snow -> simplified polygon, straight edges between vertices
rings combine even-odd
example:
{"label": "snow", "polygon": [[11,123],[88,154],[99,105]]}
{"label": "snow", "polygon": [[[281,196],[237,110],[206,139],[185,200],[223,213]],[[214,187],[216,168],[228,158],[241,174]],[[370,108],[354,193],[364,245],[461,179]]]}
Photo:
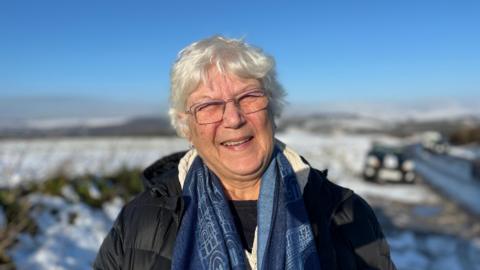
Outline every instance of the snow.
{"label": "snow", "polygon": [[41,119],[31,120],[27,121],[26,126],[31,128],[42,129],[62,128],[83,126],[84,127],[102,127],[112,125],[117,125],[124,124],[130,120],[126,117],[98,117],[96,118],[59,118]]}
{"label": "snow", "polygon": [[29,197],[31,204],[36,206],[36,210],[33,214],[39,228],[37,236],[33,237],[23,234],[15,248],[9,252],[15,262],[18,269],[91,269],[91,264],[100,245],[111,226],[113,221],[111,216],[117,215],[121,206],[117,203],[112,204],[108,214],[101,210],[93,209],[81,203],[69,203],[59,197],[53,197],[34,194]]}
{"label": "snow", "polygon": [[419,253],[414,249],[409,249],[411,250],[397,251],[396,250],[392,252],[392,259],[396,264],[397,269],[402,269],[417,270],[427,269],[427,267],[429,260],[426,256]]}
{"label": "snow", "polygon": [[423,99],[398,101],[399,100],[391,101],[356,101],[334,102],[330,101],[326,102],[321,102],[315,101],[311,103],[297,104],[287,107],[286,115],[307,115],[320,112],[329,113],[350,113],[369,118],[376,119],[388,122],[395,122],[408,120],[423,121],[452,120],[467,116],[476,116],[480,115],[479,98],[474,98],[458,99],[454,100],[450,98]]}
{"label": "snow", "polygon": [[103,205],[103,210],[107,217],[112,221],[114,221],[118,214],[120,210],[125,203],[121,198],[117,197],[111,201]]}
{"label": "snow", "polygon": [[[480,258],[479,260],[480,250],[474,244],[461,239],[456,239],[452,236],[438,235],[416,235],[412,232],[406,231],[395,236],[391,236],[387,239],[392,250],[392,257],[398,269],[433,269],[437,270],[472,269],[479,269],[480,265]],[[470,261],[469,265],[465,264]]]}
{"label": "snow", "polygon": [[449,150],[449,154],[453,156],[454,156],[468,160],[472,160],[476,158],[480,158],[480,147],[471,145],[469,146],[451,146]]}
{"label": "snow", "polygon": [[398,143],[395,138],[383,136],[361,135],[344,135],[340,134],[331,136],[325,135],[315,135],[299,130],[288,130],[287,132],[277,135],[279,139],[301,154],[311,163],[313,167],[320,169],[328,169],[328,174],[329,178],[339,184],[347,187],[359,194],[366,197],[370,196],[387,198],[393,201],[409,203],[431,203],[436,202],[439,198],[434,194],[421,187],[413,185],[402,185],[390,184],[380,185],[363,181],[359,176],[361,173],[365,159],[365,154],[369,149],[373,141],[389,142],[391,144]]}
{"label": "snow", "polygon": [[[188,145],[184,140],[173,138],[103,138],[99,139],[69,139],[24,141],[18,140],[0,142],[0,186],[10,187],[26,181],[39,181],[60,170],[72,174],[93,173],[100,176],[125,166],[130,168],[147,166],[158,158],[171,152],[186,149]],[[36,194],[29,195],[30,203],[34,206],[32,216],[38,224],[38,232],[35,236],[21,234],[16,245],[9,252],[18,269],[90,269],[99,247],[124,203],[123,199],[117,198],[103,205],[101,209],[93,208],[79,202],[78,195],[70,188],[63,188],[62,193],[67,199]],[[366,198],[382,198],[392,202],[408,203],[426,207],[439,200],[439,196],[419,185],[401,185],[393,184],[377,185],[363,181],[360,176],[366,152],[374,140],[397,141],[393,138],[368,135],[317,135],[298,130],[288,130],[277,137],[304,156],[316,169],[329,169],[329,178],[333,181],[348,187]],[[480,269],[480,238],[468,239],[434,233],[422,233],[398,229],[386,235],[391,248],[392,257],[399,270],[420,269]],[[418,210],[428,215],[432,210],[422,208]],[[98,191],[91,189],[92,194]]]}
{"label": "snow", "polygon": [[78,202],[80,201],[80,197],[79,196],[75,191],[71,185],[66,185],[62,187],[61,192],[62,196],[63,196],[69,200],[73,202]]}
{"label": "snow", "polygon": [[27,140],[9,140],[0,142],[0,187],[11,187],[27,181],[39,181],[57,173],[65,173],[69,175],[96,174],[104,174],[115,171],[122,167],[130,168],[139,167],[145,167],[157,159],[172,152],[186,149],[188,145],[185,140],[178,138],[145,138],[141,139],[125,138],[106,138],[92,139],[77,138],[73,139],[49,139]]}

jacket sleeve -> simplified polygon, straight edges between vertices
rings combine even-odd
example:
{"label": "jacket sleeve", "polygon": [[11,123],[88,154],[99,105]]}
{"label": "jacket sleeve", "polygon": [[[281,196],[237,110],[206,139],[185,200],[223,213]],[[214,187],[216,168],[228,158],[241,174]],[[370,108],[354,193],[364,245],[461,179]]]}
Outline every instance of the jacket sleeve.
{"label": "jacket sleeve", "polygon": [[121,269],[121,261],[123,257],[124,253],[123,237],[122,228],[122,216],[123,210],[122,210],[116,220],[113,226],[110,230],[108,234],[105,238],[98,252],[95,260],[93,265],[93,269],[98,270],[114,270]]}
{"label": "jacket sleeve", "polygon": [[386,270],[396,269],[390,255],[390,249],[374,212],[367,202],[354,193],[349,199],[345,201],[340,209],[335,213],[334,220],[339,232],[343,238],[353,250],[357,269],[388,269]]}

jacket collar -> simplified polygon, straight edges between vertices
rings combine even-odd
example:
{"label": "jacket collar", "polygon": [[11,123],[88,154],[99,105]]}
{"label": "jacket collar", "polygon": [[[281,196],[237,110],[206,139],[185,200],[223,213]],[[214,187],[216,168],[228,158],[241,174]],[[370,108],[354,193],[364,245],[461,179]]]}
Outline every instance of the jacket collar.
{"label": "jacket collar", "polygon": [[[179,180],[179,164],[186,155],[188,151],[181,151],[164,157],[158,160],[144,170],[142,177],[145,190],[150,192],[152,196],[162,198],[165,202],[165,207],[174,209],[181,194],[182,187]],[[311,203],[315,201],[315,208],[317,213],[321,213],[324,218],[330,219],[333,214],[339,205],[353,194],[351,190],[341,187],[330,182],[327,178],[327,170],[321,171],[316,170],[310,167],[307,161],[303,157],[299,156],[304,164],[308,165],[308,175],[305,181],[300,180],[299,184],[304,195],[305,202],[308,208]],[[291,156],[294,152],[284,145],[282,151]],[[302,170],[304,174],[306,170]],[[312,217],[309,212],[309,216]]]}
{"label": "jacket collar", "polygon": [[144,170],[142,174],[142,178],[145,191],[149,191],[150,195],[159,199],[160,206],[173,210],[177,209],[181,195],[181,187],[178,181],[178,164],[181,158],[185,155],[185,151],[177,152],[164,157],[158,160]]}

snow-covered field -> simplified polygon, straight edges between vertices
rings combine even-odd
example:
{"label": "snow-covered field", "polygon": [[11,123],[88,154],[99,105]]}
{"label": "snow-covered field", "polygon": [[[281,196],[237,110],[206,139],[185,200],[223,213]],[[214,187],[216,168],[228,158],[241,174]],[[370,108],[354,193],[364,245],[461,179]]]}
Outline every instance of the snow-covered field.
{"label": "snow-covered field", "polygon": [[[158,158],[174,151],[186,149],[188,145],[184,140],[169,138],[104,138],[100,139],[70,139],[19,141],[0,141],[0,187],[12,187],[24,181],[40,181],[46,177],[59,171],[73,174],[94,173],[98,175],[116,170],[123,166],[130,167],[144,167]],[[31,195],[29,199],[31,203],[38,206],[32,214],[39,226],[38,234],[34,237],[22,234],[17,244],[9,252],[19,269],[90,269],[97,250],[123,203],[119,198],[105,205],[101,210],[91,208],[81,203],[72,203],[58,197]],[[422,205],[431,205],[443,199],[423,185],[380,185],[364,182],[359,176],[364,160],[364,156],[372,141],[380,138],[368,135],[315,135],[296,130],[290,130],[282,134],[278,134],[278,138],[300,153],[315,167],[321,169],[329,168],[329,179],[352,189],[369,200],[374,198],[389,202]],[[386,231],[387,238],[392,248],[392,255],[398,269],[480,269],[480,239],[465,240],[458,236],[414,231],[398,228],[392,231]],[[385,136],[382,140],[395,140]],[[0,208],[0,229],[2,216]]]}
{"label": "snow-covered field", "polygon": [[178,138],[102,138],[90,139],[78,138],[23,140],[0,141],[0,187],[14,186],[25,181],[40,181],[51,175],[61,172],[71,175],[79,175],[88,173],[97,174],[103,174],[115,171],[124,166],[128,168],[139,167],[144,167],[161,157],[172,152],[186,149],[188,145],[185,140]]}

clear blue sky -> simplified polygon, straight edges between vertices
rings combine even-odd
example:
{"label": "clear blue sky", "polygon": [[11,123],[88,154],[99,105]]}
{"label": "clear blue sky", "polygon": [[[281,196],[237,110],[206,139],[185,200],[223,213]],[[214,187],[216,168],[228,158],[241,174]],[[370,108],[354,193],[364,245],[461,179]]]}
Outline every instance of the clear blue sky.
{"label": "clear blue sky", "polygon": [[288,91],[291,103],[319,101],[386,100],[405,100],[436,97],[471,98],[480,97],[480,1],[425,1],[421,0],[383,1],[116,1],[89,0],[29,1],[1,0],[0,5],[0,99],[4,100],[3,104],[28,110],[29,102],[52,100],[76,100],[80,104],[87,101],[100,100],[131,104],[155,106],[167,103],[169,82],[168,77],[170,67],[178,51],[193,41],[216,34],[232,37],[244,37],[248,42],[260,47],[276,58],[280,80]]}

